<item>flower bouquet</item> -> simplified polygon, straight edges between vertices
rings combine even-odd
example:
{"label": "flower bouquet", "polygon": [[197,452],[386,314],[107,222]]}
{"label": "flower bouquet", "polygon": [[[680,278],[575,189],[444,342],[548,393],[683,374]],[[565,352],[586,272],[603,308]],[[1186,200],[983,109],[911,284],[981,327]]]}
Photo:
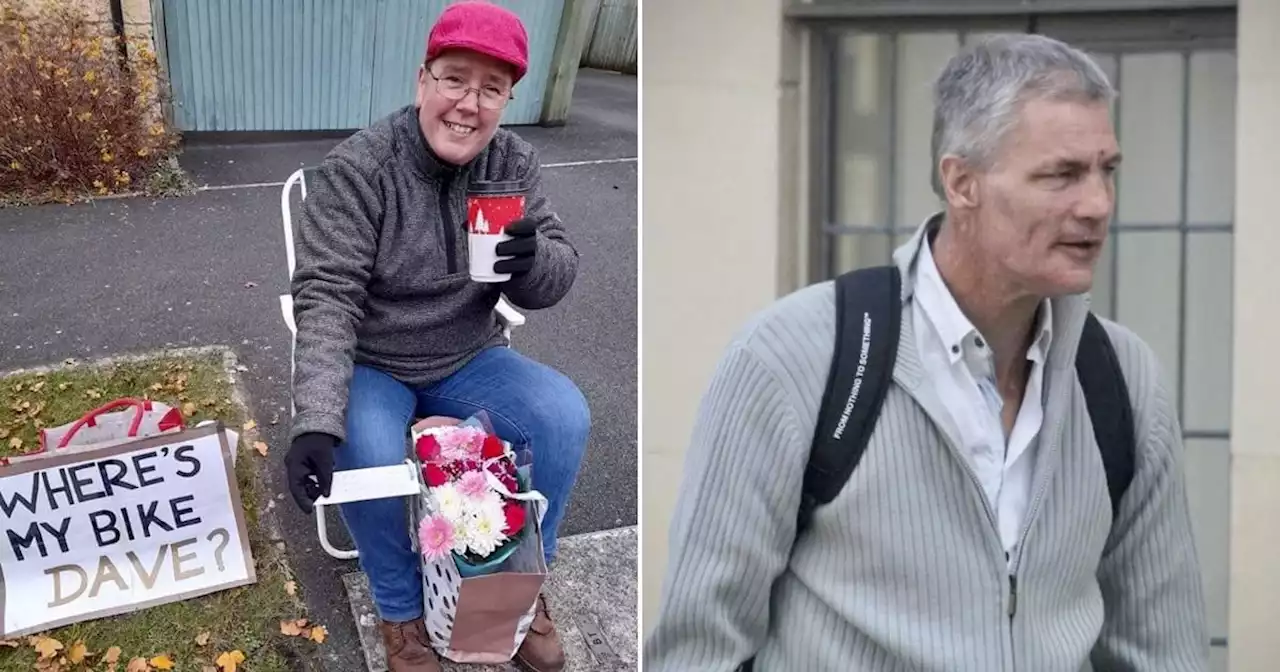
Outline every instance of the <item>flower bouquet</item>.
{"label": "flower bouquet", "polygon": [[531,492],[527,469],[524,464],[517,465],[517,454],[491,430],[484,415],[479,415],[458,424],[415,428],[413,435],[415,453],[420,465],[423,485],[422,497],[424,514],[418,524],[419,550],[427,561],[436,561],[451,554],[462,577],[477,576],[495,571],[519,546],[525,536],[527,512],[526,502],[542,498],[540,494]]}

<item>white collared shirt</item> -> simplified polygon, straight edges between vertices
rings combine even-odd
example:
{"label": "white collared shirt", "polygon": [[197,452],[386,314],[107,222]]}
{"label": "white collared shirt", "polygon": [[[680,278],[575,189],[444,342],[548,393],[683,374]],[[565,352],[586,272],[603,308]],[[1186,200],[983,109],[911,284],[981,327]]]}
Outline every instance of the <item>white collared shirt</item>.
{"label": "white collared shirt", "polygon": [[1043,417],[1042,395],[1044,366],[1052,336],[1051,307],[1046,299],[1039,313],[1038,333],[1026,355],[1032,364],[1022,403],[1006,443],[1001,416],[1003,401],[996,385],[993,356],[989,346],[960,308],[941,277],[932,254],[930,241],[925,237],[915,272],[913,307],[916,339],[927,381],[933,385],[959,431],[959,450],[969,463],[995,516],[999,534],[1011,563],[1015,555],[1016,547],[1030,502],[1034,456],[1029,449],[1041,428]]}

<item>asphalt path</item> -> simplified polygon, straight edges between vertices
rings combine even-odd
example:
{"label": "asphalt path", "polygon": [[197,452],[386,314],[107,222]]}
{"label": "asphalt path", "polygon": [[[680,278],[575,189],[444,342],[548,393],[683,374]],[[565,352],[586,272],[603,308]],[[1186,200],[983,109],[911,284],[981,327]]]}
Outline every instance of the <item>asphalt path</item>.
{"label": "asphalt path", "polygon": [[[233,348],[247,371],[242,374],[258,424],[272,451],[265,464],[290,558],[312,613],[330,627],[329,670],[354,670],[364,665],[340,576],[357,569],[355,562],[333,560],[319,548],[313,519],[300,513],[284,495],[282,467],[288,424],[289,335],[279,312],[278,296],[287,290],[278,183],[297,167],[318,163],[337,140],[188,147],[181,160],[200,185],[213,187],[181,199],[105,199],[82,205],[0,209],[0,362],[0,370],[113,355],[143,353],[164,347],[223,345]],[[529,322],[514,333],[515,348],[564,372],[582,388],[591,406],[593,426],[587,457],[560,533],[565,535],[637,524],[637,162],[635,77],[585,71],[580,78],[568,125],[556,128],[523,127],[514,129],[538,147],[543,164],[574,164],[545,169],[545,183],[582,257],[579,279],[569,296],[558,307],[525,313]],[[330,538],[343,546],[350,544],[340,524],[330,521]]]}

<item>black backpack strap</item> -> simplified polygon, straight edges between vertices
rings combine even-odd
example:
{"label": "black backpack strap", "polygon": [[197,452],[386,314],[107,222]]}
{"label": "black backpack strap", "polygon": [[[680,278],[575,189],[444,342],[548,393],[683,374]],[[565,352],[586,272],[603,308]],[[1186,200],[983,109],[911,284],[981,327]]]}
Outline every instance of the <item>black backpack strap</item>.
{"label": "black backpack strap", "polygon": [[839,494],[862,456],[891,383],[898,347],[902,301],[900,272],[895,265],[854,270],[836,278],[836,343],[803,482],[797,534],[805,530],[816,507],[830,502]]}
{"label": "black backpack strap", "polygon": [[1136,434],[1132,408],[1126,382],[1113,345],[1104,327],[1094,314],[1090,313],[1086,319],[1076,358],[1076,373],[1083,391],[1104,466],[1112,508],[1113,523],[1118,511],[1121,500],[1134,475],[1136,448]]}
{"label": "black backpack strap", "polygon": [[[804,476],[797,525],[797,537],[806,529],[815,508],[833,500],[843,488],[864,452],[890,384],[896,360],[901,318],[901,277],[896,265],[856,269],[835,279],[836,303],[835,347]],[[753,672],[754,656],[739,666],[740,672]]]}

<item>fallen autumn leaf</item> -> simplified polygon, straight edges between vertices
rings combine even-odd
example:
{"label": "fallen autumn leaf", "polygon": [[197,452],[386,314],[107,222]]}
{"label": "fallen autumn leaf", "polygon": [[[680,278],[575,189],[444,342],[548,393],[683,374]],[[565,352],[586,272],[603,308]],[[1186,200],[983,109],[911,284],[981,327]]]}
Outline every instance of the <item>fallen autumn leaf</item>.
{"label": "fallen autumn leaf", "polygon": [[292,581],[285,582],[285,590],[287,594],[291,596],[296,596],[297,586],[296,582]]}
{"label": "fallen autumn leaf", "polygon": [[323,643],[327,635],[327,629],[323,626],[317,625],[311,629],[310,635],[310,639],[317,643]]}
{"label": "fallen autumn leaf", "polygon": [[236,672],[238,664],[245,661],[245,656],[241,651],[237,650],[222,653],[215,661],[215,662],[223,672]]}
{"label": "fallen autumn leaf", "polygon": [[67,661],[65,657],[57,657],[59,658],[44,660],[39,660],[35,663],[34,670],[37,672],[66,672],[68,668],[64,667]]}
{"label": "fallen autumn leaf", "polygon": [[68,661],[73,664],[78,664],[84,661],[88,653],[87,647],[83,641],[77,641],[67,652],[66,656]]}
{"label": "fallen autumn leaf", "polygon": [[261,455],[265,457],[268,452],[268,445],[264,442],[258,441],[253,444],[254,449]]}
{"label": "fallen autumn leaf", "polygon": [[174,664],[167,654],[161,654],[150,659],[149,664],[159,670],[173,670]]}
{"label": "fallen autumn leaf", "polygon": [[103,658],[103,661],[107,663],[114,663],[118,661],[122,653],[122,649],[117,646],[113,646],[108,649]]}
{"label": "fallen autumn leaf", "polygon": [[203,632],[198,635],[195,639],[196,644],[200,646],[206,646],[209,642],[211,638],[211,632]]}
{"label": "fallen autumn leaf", "polygon": [[125,672],[149,672],[150,667],[146,659],[141,657],[136,657],[129,661]]}
{"label": "fallen autumn leaf", "polygon": [[64,648],[63,644],[57,640],[52,638],[41,636],[33,643],[33,648],[39,653],[41,659],[48,659],[54,657],[56,653]]}
{"label": "fallen autumn leaf", "polygon": [[256,421],[250,420],[243,424],[243,430],[247,432],[247,431],[251,431],[257,427]]}

